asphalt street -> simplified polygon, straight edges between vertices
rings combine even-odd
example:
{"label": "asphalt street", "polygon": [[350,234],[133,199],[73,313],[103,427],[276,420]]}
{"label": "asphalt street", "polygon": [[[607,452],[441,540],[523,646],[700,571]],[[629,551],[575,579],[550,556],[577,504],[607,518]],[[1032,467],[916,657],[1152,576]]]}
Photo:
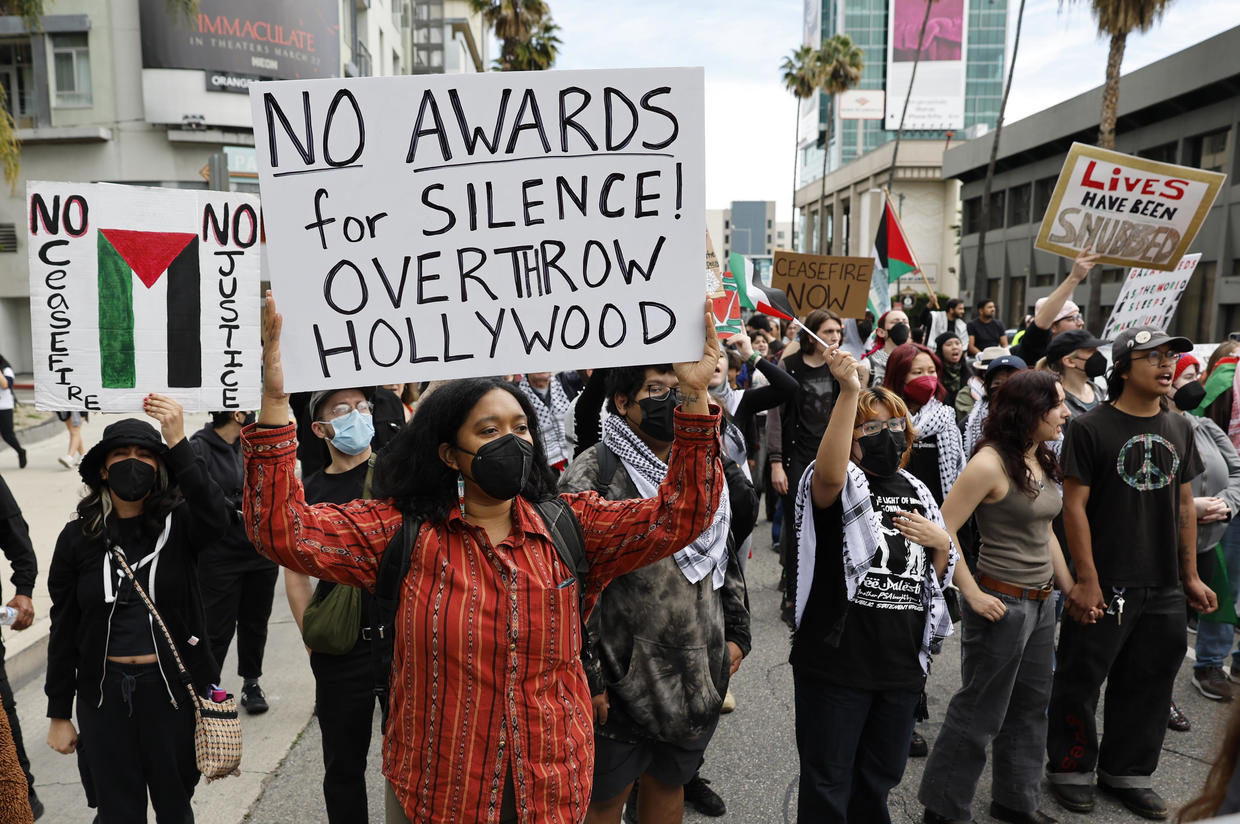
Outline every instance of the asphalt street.
{"label": "asphalt street", "polygon": [[[769,524],[761,523],[748,576],[755,647],[732,682],[738,710],[722,719],[701,772],[727,802],[728,814],[723,819],[709,819],[689,810],[685,821],[702,822],[713,820],[770,824],[795,821],[797,758],[794,736],[791,670],[787,662],[789,632],[778,619],[778,562],[765,537]],[[194,799],[196,821],[209,824],[316,822],[325,820],[321,789],[321,741],[313,714],[313,684],[306,655],[287,608],[282,586],[278,584],[263,682],[272,708],[265,716],[243,716],[245,747],[242,776],[200,785]],[[10,484],[29,521],[40,562],[40,577],[35,594],[37,624],[21,634],[4,630],[7,667],[15,685],[20,717],[39,792],[48,809],[43,821],[70,824],[91,822],[94,813],[87,809],[74,758],[56,754],[44,744],[47,726],[43,685],[48,603],[44,579],[57,535],[69,517],[81,488],[76,475],[55,462],[64,449],[65,435],[61,432],[30,447],[30,467],[18,471],[13,453],[0,449],[0,473]],[[1168,732],[1155,785],[1173,806],[1192,798],[1201,788],[1229,706],[1205,700],[1190,684],[1192,659],[1186,656],[1175,695],[1194,724],[1190,733]],[[918,727],[932,745],[947,702],[959,683],[959,642],[953,636],[936,659],[928,688],[931,719]],[[924,760],[912,759],[890,805],[894,822],[920,822],[922,810],[915,798]],[[1104,796],[1091,816],[1075,816],[1059,808],[1044,791],[1044,810],[1064,822],[1130,822],[1138,819]],[[377,725],[367,768],[372,821],[382,818],[382,780]],[[975,803],[975,819],[987,822],[990,776],[983,775]],[[97,440],[109,416],[93,416],[86,430],[87,446]],[[0,558],[0,579],[9,593],[7,562]],[[235,656],[231,653],[223,672],[235,674]],[[200,427],[203,416],[192,416],[187,431]],[[227,686],[235,692],[239,686],[235,675]]]}

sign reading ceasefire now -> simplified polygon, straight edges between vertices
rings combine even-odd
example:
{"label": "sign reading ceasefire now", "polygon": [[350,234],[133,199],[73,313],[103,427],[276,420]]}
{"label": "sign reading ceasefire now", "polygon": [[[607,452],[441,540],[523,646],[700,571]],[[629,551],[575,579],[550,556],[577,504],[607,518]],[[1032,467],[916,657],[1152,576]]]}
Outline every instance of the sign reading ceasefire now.
{"label": "sign reading ceasefire now", "polygon": [[1193,168],[1157,162],[1075,142],[1071,148],[1039,230],[1036,247],[1071,259],[1086,248],[1092,248],[1104,263],[1172,271],[1186,253],[1214,201],[1226,175]]}
{"label": "sign reading ceasefire now", "polygon": [[864,318],[867,299],[874,268],[873,258],[810,255],[777,250],[774,254],[772,273],[772,286],[786,293],[799,318],[803,319],[814,309],[828,309],[845,318]]}
{"label": "sign reading ceasefire now", "polygon": [[699,68],[359,78],[256,83],[250,87],[273,292],[284,316],[283,345],[286,386],[290,390],[679,361],[700,358],[703,331],[704,189],[704,75]]}

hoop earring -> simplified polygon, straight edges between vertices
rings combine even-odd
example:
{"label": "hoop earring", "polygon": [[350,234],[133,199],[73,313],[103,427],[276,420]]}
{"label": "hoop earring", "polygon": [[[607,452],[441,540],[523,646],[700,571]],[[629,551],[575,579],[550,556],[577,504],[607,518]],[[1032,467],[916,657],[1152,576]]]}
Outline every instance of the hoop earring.
{"label": "hoop earring", "polygon": [[463,473],[458,472],[457,486],[459,510],[462,518],[465,518],[465,481]]}

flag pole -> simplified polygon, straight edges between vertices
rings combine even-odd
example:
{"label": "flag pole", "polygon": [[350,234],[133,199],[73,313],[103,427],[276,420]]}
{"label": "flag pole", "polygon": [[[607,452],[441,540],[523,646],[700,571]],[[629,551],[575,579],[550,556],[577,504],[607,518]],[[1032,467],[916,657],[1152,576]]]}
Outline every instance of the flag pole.
{"label": "flag pole", "polygon": [[822,346],[824,350],[829,351],[834,348],[838,348],[838,345],[834,346],[828,344],[813,331],[808,328],[799,318],[792,318],[792,322],[803,330],[812,338]]}

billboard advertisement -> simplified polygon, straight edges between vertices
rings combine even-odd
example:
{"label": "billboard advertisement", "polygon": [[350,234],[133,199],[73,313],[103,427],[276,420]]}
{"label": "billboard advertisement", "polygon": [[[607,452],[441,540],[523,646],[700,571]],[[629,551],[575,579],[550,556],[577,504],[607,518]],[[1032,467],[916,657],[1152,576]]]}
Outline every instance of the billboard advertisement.
{"label": "billboard advertisement", "polygon": [[169,12],[166,0],[140,0],[140,19],[144,69],[184,69],[276,79],[297,79],[339,76],[340,71],[339,0],[266,0],[260,4],[247,0],[201,0],[197,14],[188,17]]}
{"label": "billboard advertisement", "polygon": [[[816,142],[818,134],[820,94],[815,94],[799,101],[799,148]],[[821,21],[822,0],[804,0],[804,23],[802,44],[810,46],[816,49],[820,47],[822,38]]]}
{"label": "billboard advertisement", "polygon": [[[967,0],[888,0],[889,18],[885,129],[898,129],[907,96],[909,104],[903,128],[910,130],[938,130],[963,128],[967,43]],[[910,90],[914,63],[918,58],[919,38],[921,45],[915,87]],[[927,19],[927,3],[933,4]]]}

